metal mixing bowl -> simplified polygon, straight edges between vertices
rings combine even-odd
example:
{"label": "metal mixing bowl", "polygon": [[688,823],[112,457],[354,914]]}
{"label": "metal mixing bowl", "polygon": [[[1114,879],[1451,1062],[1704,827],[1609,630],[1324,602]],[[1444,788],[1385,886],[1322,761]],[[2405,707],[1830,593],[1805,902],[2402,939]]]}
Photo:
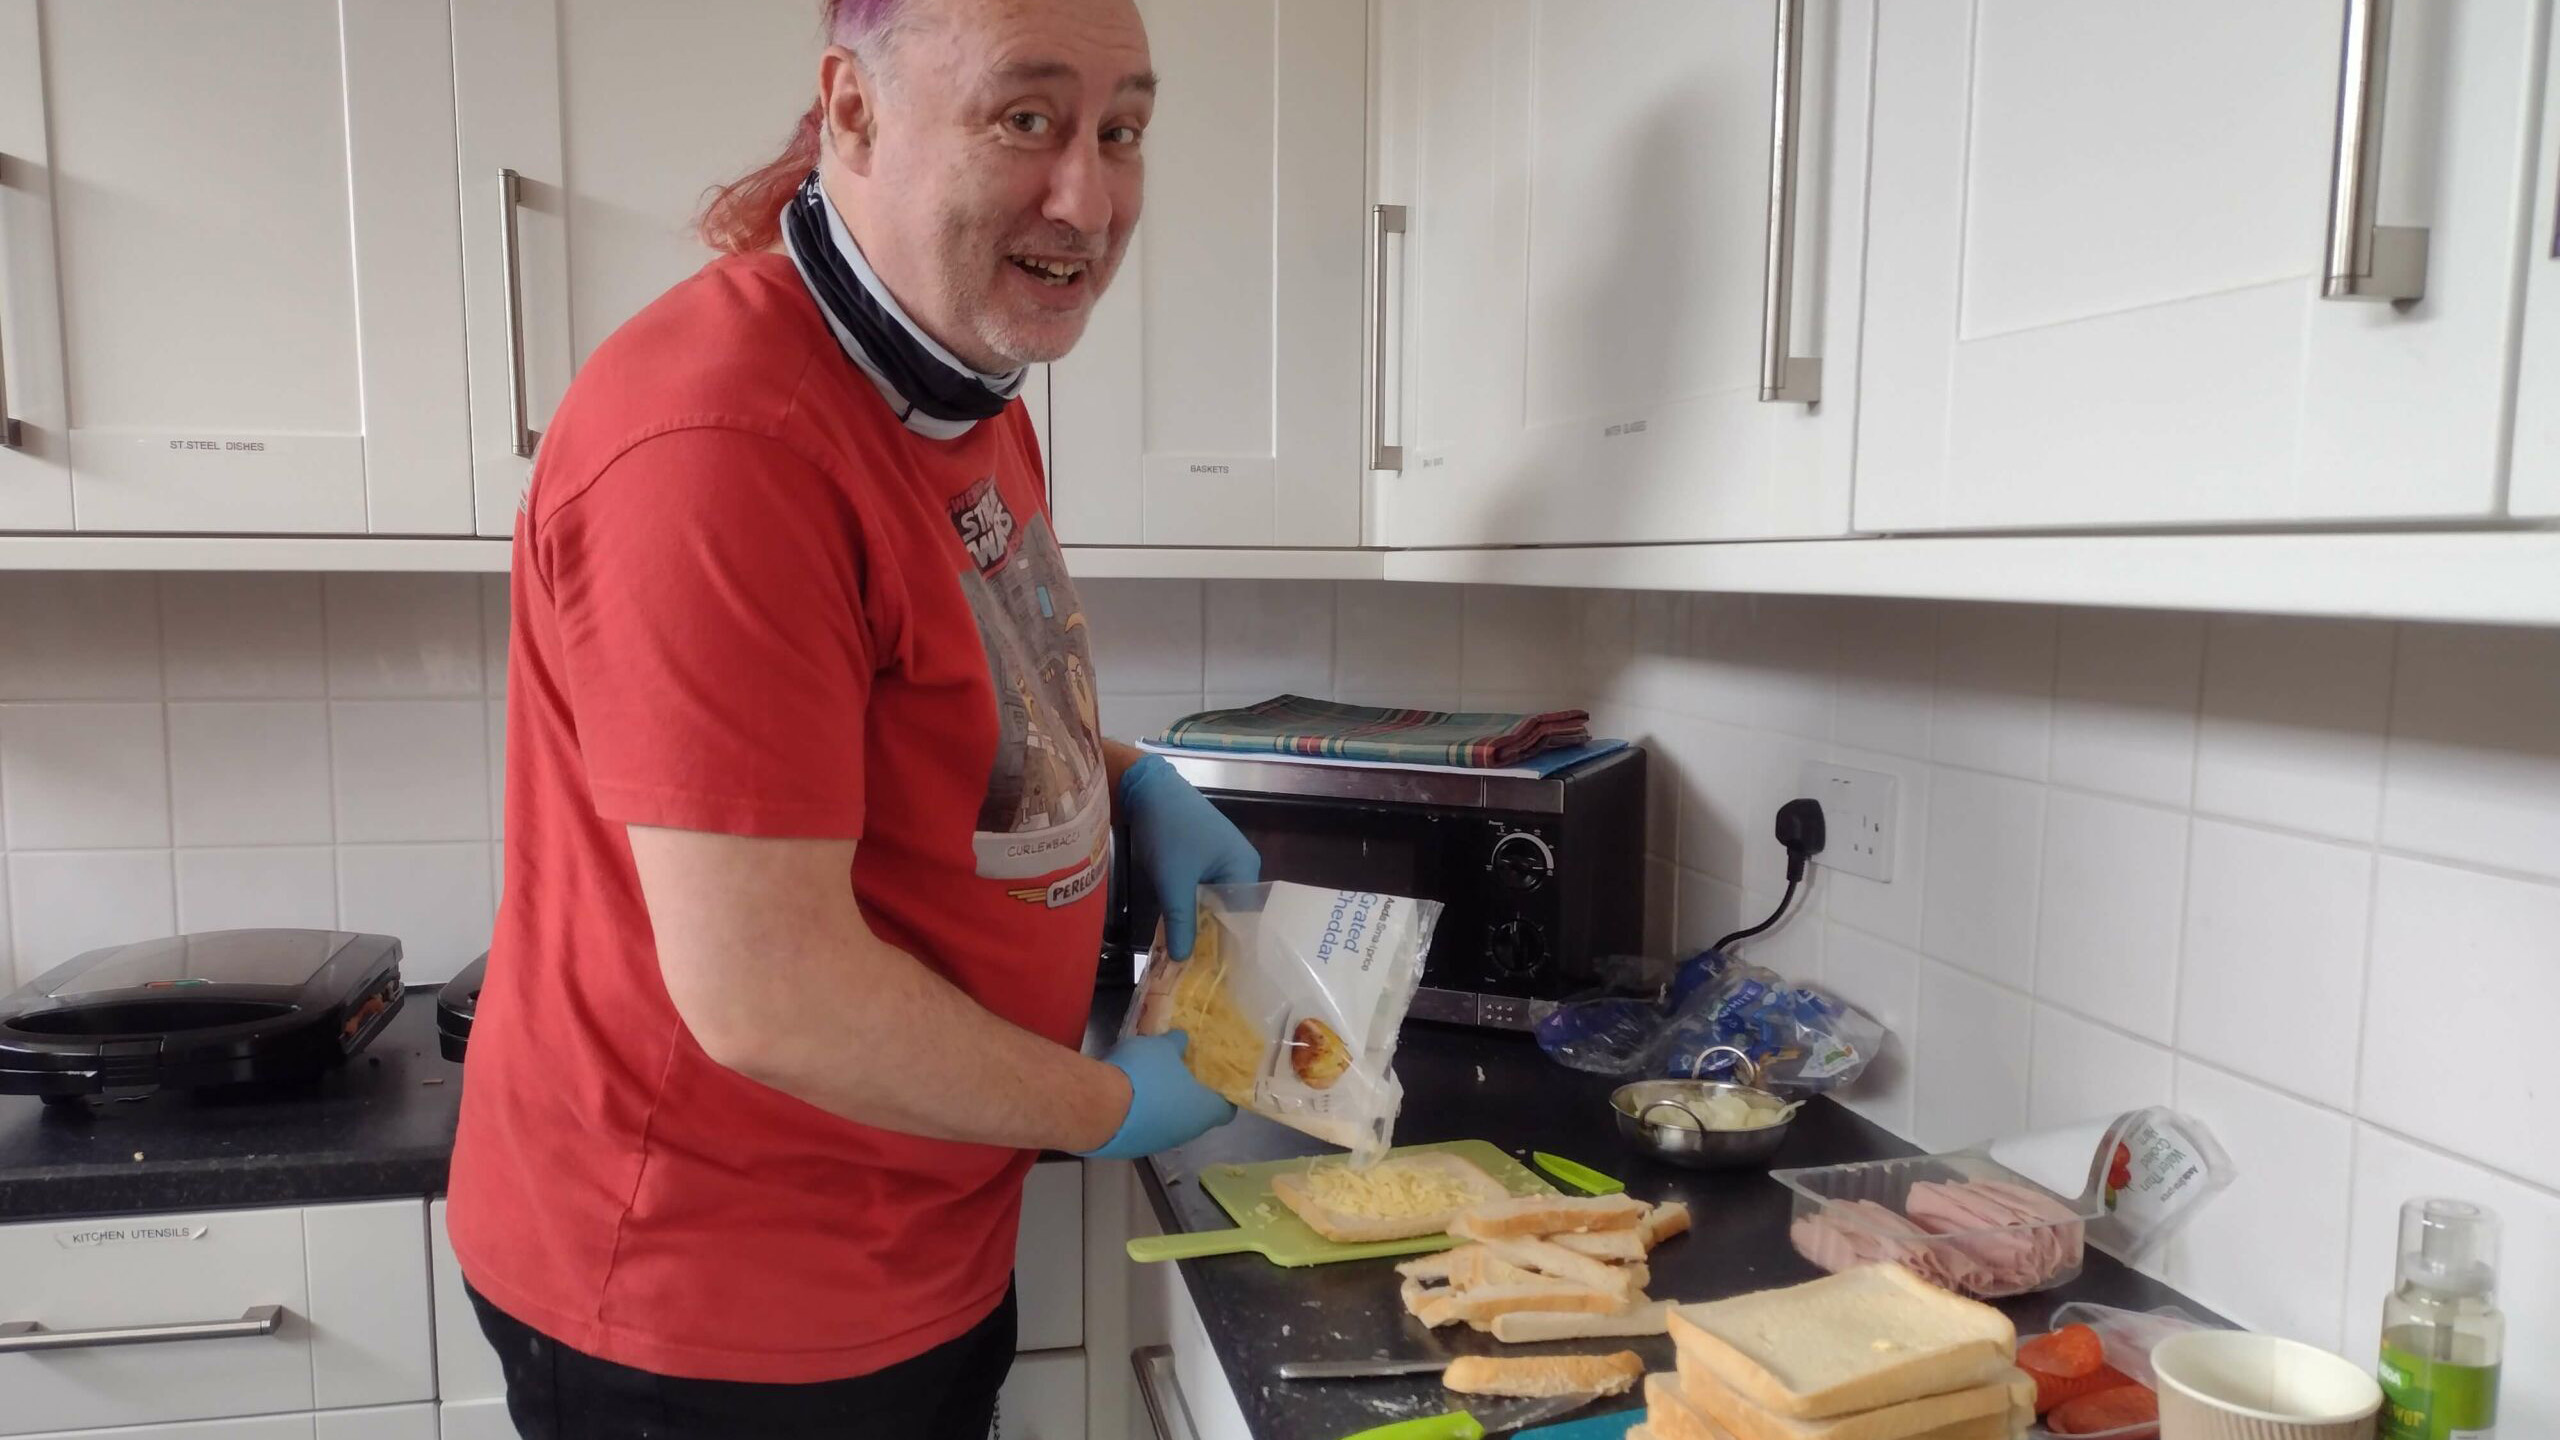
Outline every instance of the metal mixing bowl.
{"label": "metal mixing bowl", "polygon": [[[1743,1168],[1765,1164],[1779,1147],[1791,1125],[1796,1105],[1755,1087],[1733,1083],[1690,1080],[1652,1080],[1623,1085],[1612,1093],[1611,1104],[1619,1132],[1637,1150],[1668,1163],[1694,1169]],[[1746,1130],[1713,1130],[1671,1121],[1671,1117],[1686,1108],[1689,1120],[1697,1120],[1704,1101],[1718,1094],[1738,1095],[1756,1108],[1778,1108],[1780,1116],[1769,1124]]]}

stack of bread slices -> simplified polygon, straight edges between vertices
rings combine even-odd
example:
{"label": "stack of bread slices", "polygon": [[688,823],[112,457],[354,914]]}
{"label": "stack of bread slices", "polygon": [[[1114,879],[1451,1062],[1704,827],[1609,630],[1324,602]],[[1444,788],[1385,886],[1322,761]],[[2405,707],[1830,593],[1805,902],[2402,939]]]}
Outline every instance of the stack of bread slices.
{"label": "stack of bread slices", "polygon": [[1895,1264],[1866,1266],[1799,1286],[1679,1308],[1668,1319],[1677,1354],[1677,1372],[1646,1377],[1647,1421],[1634,1435],[1651,1440],[2016,1440],[2033,1424],[2034,1382],[2016,1368],[2014,1326],[1998,1310],[1933,1287]]}
{"label": "stack of bread slices", "polygon": [[1645,1290],[1651,1279],[1647,1258],[1654,1246],[1689,1229],[1689,1212],[1678,1201],[1656,1205],[1619,1195],[1585,1198],[1535,1196],[1481,1203],[1459,1212],[1445,1227],[1460,1246],[1401,1264],[1402,1298],[1407,1310],[1432,1327],[1463,1323],[1506,1343],[1659,1334],[1666,1328],[1671,1303],[1648,1300]]}

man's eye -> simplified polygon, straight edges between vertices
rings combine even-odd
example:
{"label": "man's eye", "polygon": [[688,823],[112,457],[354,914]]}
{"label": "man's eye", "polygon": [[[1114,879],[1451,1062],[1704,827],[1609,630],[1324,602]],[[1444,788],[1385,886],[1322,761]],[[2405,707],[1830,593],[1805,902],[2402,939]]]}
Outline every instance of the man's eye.
{"label": "man's eye", "polygon": [[1046,134],[1052,123],[1050,118],[1037,112],[1017,111],[1008,115],[1006,121],[1008,127],[1018,134],[1033,136]]}
{"label": "man's eye", "polygon": [[1117,145],[1134,145],[1140,142],[1142,132],[1137,126],[1121,125],[1110,127],[1104,131],[1104,139],[1109,143]]}

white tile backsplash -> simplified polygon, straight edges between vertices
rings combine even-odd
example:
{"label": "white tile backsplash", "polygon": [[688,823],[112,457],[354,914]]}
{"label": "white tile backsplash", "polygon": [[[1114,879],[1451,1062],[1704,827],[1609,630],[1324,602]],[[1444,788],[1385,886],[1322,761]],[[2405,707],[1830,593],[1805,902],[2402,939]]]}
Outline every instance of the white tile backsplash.
{"label": "white tile backsplash", "polygon": [[1932,776],[1927,834],[1930,879],[1923,903],[1922,948],[1926,954],[2021,991],[2033,988],[2038,894],[2046,788],[2023,781],[1941,765]]}
{"label": "white tile backsplash", "polygon": [[[2369,1007],[2364,1022],[2359,1113],[2380,1124],[2428,1139],[2537,1183],[2560,1190],[2560,1077],[2551,1062],[2554,1018],[2560,1018],[2560,887],[2388,856],[2381,859],[2375,898]],[[2445,1076],[2452,1094],[2414,1079],[2429,1072]]]}
{"label": "white tile backsplash", "polygon": [[2382,841],[2392,847],[2560,880],[2560,789],[2560,630],[2423,627],[2404,633],[2398,661],[2383,802]]}
{"label": "white tile backsplash", "polygon": [[2382,623],[2222,615],[2209,626],[2194,804],[2196,810],[2349,840],[2370,841],[2375,836],[2380,808],[2384,731],[2390,703],[2394,626]]}
{"label": "white tile backsplash", "polygon": [[14,852],[9,856],[10,904],[18,978],[22,983],[88,950],[175,933],[171,852],[162,850]]}
{"label": "white tile backsplash", "polygon": [[324,845],[334,839],[331,812],[329,710],[325,701],[172,703],[168,708],[170,781],[176,843],[181,846]]}
{"label": "white tile backsplash", "polygon": [[2188,815],[2099,796],[2055,789],[2047,809],[2035,980],[2036,994],[2164,1045],[2172,1039],[2179,946],[2187,867]]}
{"label": "white tile backsplash", "polygon": [[[1759,919],[1783,881],[1769,820],[1810,757],[1900,777],[1899,854],[1890,884],[1817,869],[1804,909],[1752,952],[1829,984],[1888,1022],[1894,1036],[1848,1104],[1906,1136],[1951,1145],[2065,1114],[2174,1095],[2213,1124],[2245,1175],[2176,1249],[2174,1275],[2206,1305],[2368,1354],[2398,1201],[2424,1188],[2472,1195],[2506,1214],[2517,1346],[2560,1332],[2559,1098],[2537,1057],[2559,999],[2560,645],[2551,632],[1986,606],[1416,586],[1098,581],[1082,586],[1109,728],[1124,738],[1209,703],[1290,689],[1375,703],[1589,704],[1604,730],[1648,738],[1656,803],[1648,826],[1649,944],[1686,949]],[[158,732],[179,829],[150,829],[149,785],[80,773],[67,793],[0,768],[0,810],[35,833],[133,847],[0,853],[0,967],[29,975],[82,949],[192,925],[301,922],[371,926],[402,935],[421,983],[483,948],[497,888],[505,601],[497,579],[0,575],[0,701],[136,703],[110,772],[154,773],[140,734]],[[310,756],[195,733],[196,701],[316,702],[334,686],[328,834],[289,844],[201,842],[233,823],[259,835],[309,835]],[[2560,1426],[2560,1381],[2514,1366],[2508,1392],[2519,1434]],[[203,788],[227,756],[233,791]]]}
{"label": "white tile backsplash", "polygon": [[2176,1106],[2204,1123],[2234,1160],[2237,1181],[2196,1214],[2180,1235],[2171,1279],[2243,1324],[2332,1349],[2341,1344],[2342,1288],[2328,1281],[2345,1273],[2354,1122],[2342,1113],[2310,1104],[2194,1060],[2181,1060],[2176,1073]]}
{"label": "white tile backsplash", "polygon": [[175,853],[177,927],[189,932],[262,927],[334,928],[339,924],[334,851],[326,845],[235,848],[181,849]]}
{"label": "white tile backsplash", "polygon": [[376,699],[481,696],[486,688],[480,596],[482,577],[472,575],[338,574],[327,576],[324,593],[329,693],[343,699]]}
{"label": "white tile backsplash", "polygon": [[2366,850],[2203,819],[2194,828],[2176,1037],[2182,1050],[2244,1075],[2343,1110],[2354,1103],[2373,856]]}
{"label": "white tile backsplash", "polygon": [[167,847],[170,836],[169,791],[162,708],[159,704],[119,703],[111,704],[17,704],[0,706],[0,808],[5,808],[7,844],[14,850]]}
{"label": "white tile backsplash", "polygon": [[2054,782],[2185,809],[2192,797],[2205,621],[2197,615],[2134,611],[2071,609],[2061,614],[2051,773]]}

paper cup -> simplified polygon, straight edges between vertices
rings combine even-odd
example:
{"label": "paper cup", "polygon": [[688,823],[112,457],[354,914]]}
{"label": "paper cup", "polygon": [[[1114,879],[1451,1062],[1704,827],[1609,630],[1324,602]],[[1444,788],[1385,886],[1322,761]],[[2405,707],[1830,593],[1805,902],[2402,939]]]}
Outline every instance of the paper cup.
{"label": "paper cup", "polygon": [[2151,1353],[2161,1416],[2160,1440],[2372,1440],[2383,1395],[2373,1375],[2332,1353],[2288,1339],[2237,1331],[2203,1330],[2176,1335],[2160,1343]]}

